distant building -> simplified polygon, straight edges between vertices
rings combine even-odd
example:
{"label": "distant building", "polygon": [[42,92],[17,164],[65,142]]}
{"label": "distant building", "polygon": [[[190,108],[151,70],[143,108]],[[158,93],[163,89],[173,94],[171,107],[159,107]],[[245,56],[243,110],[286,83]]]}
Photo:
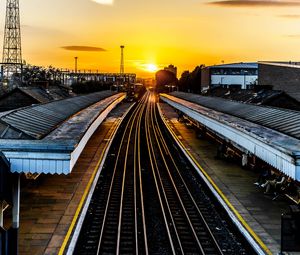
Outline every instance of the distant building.
{"label": "distant building", "polygon": [[169,65],[169,66],[164,68],[164,70],[174,73],[176,78],[177,78],[177,67],[176,67],[173,65]]}
{"label": "distant building", "polygon": [[259,72],[258,83],[260,85],[270,85],[275,90],[281,90],[285,92],[290,96],[296,99],[296,100],[300,101],[300,62],[259,62],[258,67]]}
{"label": "distant building", "polygon": [[220,86],[223,87],[239,87],[243,89],[250,88],[257,84],[258,74],[258,63],[234,63],[232,64],[228,64],[209,66],[202,69],[201,78],[201,84],[202,88],[208,88]]}

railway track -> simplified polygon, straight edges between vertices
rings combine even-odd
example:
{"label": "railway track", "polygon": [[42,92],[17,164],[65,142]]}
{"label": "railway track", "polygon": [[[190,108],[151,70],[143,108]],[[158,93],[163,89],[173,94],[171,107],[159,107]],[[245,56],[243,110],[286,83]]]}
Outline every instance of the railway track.
{"label": "railway track", "polygon": [[[152,166],[153,175],[156,180],[157,190],[164,198],[161,204],[162,209],[166,215],[165,223],[168,228],[170,241],[173,253],[186,254],[184,253],[195,254],[223,254],[223,253],[204,218],[188,187],[183,179],[179,170],[180,166],[177,165],[168,147],[168,145],[162,133],[161,124],[158,120],[157,115],[157,111],[155,103],[149,103],[146,123],[147,129],[147,137],[150,157],[154,163]],[[172,223],[170,228],[170,222]]]}
{"label": "railway track", "polygon": [[[205,194],[201,195],[203,191],[194,178],[189,178],[191,168],[173,143],[158,113],[155,95],[147,92],[127,116],[121,125],[109,153],[96,188],[77,242],[74,254],[247,254],[245,250],[225,227],[220,225],[222,221],[218,216],[214,216],[216,209],[210,205],[211,201],[207,199]],[[219,228],[225,233],[220,234]]]}

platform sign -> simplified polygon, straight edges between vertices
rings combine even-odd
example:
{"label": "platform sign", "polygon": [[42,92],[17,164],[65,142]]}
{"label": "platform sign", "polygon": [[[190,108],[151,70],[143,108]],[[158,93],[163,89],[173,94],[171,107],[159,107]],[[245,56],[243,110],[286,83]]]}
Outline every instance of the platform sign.
{"label": "platform sign", "polygon": [[299,206],[290,206],[290,212],[287,213],[282,215],[281,220],[281,251],[284,252],[300,252],[300,210]]}

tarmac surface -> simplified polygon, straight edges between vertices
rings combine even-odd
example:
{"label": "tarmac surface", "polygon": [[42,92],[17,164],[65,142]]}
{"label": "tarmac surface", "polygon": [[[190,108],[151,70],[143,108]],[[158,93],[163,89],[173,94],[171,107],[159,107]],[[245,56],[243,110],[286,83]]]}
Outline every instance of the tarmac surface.
{"label": "tarmac surface", "polygon": [[160,103],[162,111],[176,135],[213,180],[252,229],[272,252],[272,254],[277,254],[280,250],[281,228],[281,214],[288,211],[288,206],[293,203],[285,197],[280,197],[273,202],[273,196],[268,195],[264,195],[264,190],[253,184],[258,180],[259,173],[254,171],[244,169],[236,162],[232,162],[225,160],[220,160],[216,159],[218,144],[213,141],[206,138],[198,138],[196,131],[192,127],[187,125],[182,122],[178,121],[178,115],[174,109],[165,103]]}

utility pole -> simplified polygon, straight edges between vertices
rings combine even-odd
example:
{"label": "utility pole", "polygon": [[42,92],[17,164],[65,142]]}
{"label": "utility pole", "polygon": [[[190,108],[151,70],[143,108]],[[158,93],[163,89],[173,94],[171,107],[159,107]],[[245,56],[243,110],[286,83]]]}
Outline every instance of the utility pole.
{"label": "utility pole", "polygon": [[4,35],[3,52],[2,60],[3,70],[3,74],[6,79],[10,78],[14,74],[20,74],[22,79],[22,61],[21,38],[20,22],[19,5],[19,0],[7,0],[6,9],[6,15]]}
{"label": "utility pole", "polygon": [[75,73],[77,73],[78,67],[78,58],[76,55],[75,60]]}
{"label": "utility pole", "polygon": [[120,72],[121,76],[123,76],[124,72],[124,50],[125,46],[123,45],[120,46],[121,50],[121,57]]}
{"label": "utility pole", "polygon": [[121,50],[121,56],[120,71],[120,76],[119,80],[121,80],[121,84],[125,83],[124,82],[124,50],[125,46],[123,45],[120,46]]}

